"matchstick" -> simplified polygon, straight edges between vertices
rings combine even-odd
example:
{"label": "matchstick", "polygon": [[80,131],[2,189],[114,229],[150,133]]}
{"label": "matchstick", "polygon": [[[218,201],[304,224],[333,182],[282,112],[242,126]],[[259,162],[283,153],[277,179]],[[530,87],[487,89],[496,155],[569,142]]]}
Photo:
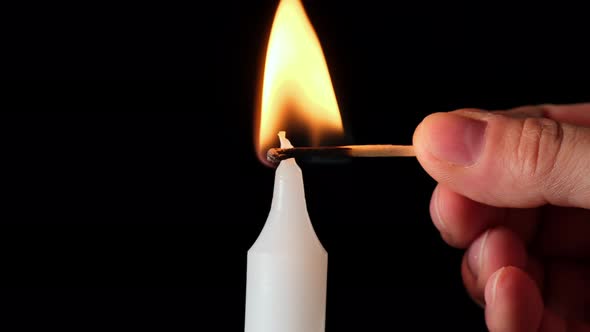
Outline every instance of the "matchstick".
{"label": "matchstick", "polygon": [[300,147],[283,149],[281,148],[272,148],[267,151],[267,160],[275,164],[285,159],[293,158],[297,159],[302,158],[324,158],[328,159],[335,158],[370,157],[408,157],[415,156],[414,146],[408,145],[391,145],[384,144],[380,145],[357,145],[335,146],[311,147]]}

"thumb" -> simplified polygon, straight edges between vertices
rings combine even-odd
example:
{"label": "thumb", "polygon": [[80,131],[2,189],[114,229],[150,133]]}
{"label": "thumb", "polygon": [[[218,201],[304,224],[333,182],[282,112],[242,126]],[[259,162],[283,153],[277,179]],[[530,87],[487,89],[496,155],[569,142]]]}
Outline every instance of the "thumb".
{"label": "thumb", "polygon": [[461,110],[453,112],[432,114],[425,118],[414,133],[414,144],[418,160],[427,172],[437,181],[454,191],[481,203],[502,207],[535,207],[548,203],[556,205],[590,208],[590,129],[562,123],[544,117],[512,117],[508,114],[494,113],[476,110]]}

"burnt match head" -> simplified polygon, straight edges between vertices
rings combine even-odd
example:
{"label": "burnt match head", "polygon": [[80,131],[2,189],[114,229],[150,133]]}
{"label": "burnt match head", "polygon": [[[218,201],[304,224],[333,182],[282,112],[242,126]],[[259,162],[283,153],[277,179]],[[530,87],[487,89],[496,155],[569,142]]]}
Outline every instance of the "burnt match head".
{"label": "burnt match head", "polygon": [[267,151],[267,160],[273,164],[277,164],[281,162],[282,160],[287,159],[289,158],[288,153],[284,153],[286,152],[284,151],[289,149],[276,148],[272,148]]}
{"label": "burnt match head", "polygon": [[350,154],[350,147],[307,147],[285,148],[272,148],[267,151],[267,160],[273,164],[277,164],[286,159],[293,158],[304,161],[319,162],[328,162],[343,161],[351,157]]}

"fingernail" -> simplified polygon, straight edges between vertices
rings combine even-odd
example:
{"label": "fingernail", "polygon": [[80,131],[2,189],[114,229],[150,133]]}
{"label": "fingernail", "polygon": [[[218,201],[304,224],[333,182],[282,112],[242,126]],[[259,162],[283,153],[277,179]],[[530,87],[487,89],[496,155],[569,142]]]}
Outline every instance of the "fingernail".
{"label": "fingernail", "polygon": [[440,202],[439,187],[437,186],[434,191],[431,199],[430,206],[430,213],[433,221],[441,233],[448,233],[447,227],[443,218],[440,213]]}
{"label": "fingernail", "polygon": [[483,263],[483,259],[482,257],[484,252],[487,239],[490,231],[488,230],[481,236],[475,241],[471,245],[467,252],[467,263],[468,267],[472,274],[475,279],[477,279]]}
{"label": "fingernail", "polygon": [[495,301],[497,290],[498,281],[499,281],[506,267],[502,267],[495,273],[494,274],[489,282],[491,282],[492,287],[491,288],[491,293],[489,297],[489,302],[486,298],[486,303],[492,305]]}
{"label": "fingernail", "polygon": [[427,122],[429,137],[427,148],[436,158],[447,161],[451,163],[463,166],[469,166],[476,162],[482,152],[485,141],[484,140],[487,122],[473,118],[450,113],[440,115],[431,118],[431,121]]}

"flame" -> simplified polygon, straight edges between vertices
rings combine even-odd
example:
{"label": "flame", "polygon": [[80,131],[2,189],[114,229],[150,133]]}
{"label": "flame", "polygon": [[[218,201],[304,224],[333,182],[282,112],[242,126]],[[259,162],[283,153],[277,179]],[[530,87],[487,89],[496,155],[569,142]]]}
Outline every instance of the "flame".
{"label": "flame", "polygon": [[[317,145],[327,137],[342,136],[343,128],[340,112],[327,65],[320,42],[300,0],[281,0],[275,15],[268,43],[264,70],[257,143],[259,157],[266,162],[266,151],[270,148],[278,145],[277,132],[286,131],[289,138],[303,133],[312,145]],[[294,141],[295,145],[302,145]]]}

